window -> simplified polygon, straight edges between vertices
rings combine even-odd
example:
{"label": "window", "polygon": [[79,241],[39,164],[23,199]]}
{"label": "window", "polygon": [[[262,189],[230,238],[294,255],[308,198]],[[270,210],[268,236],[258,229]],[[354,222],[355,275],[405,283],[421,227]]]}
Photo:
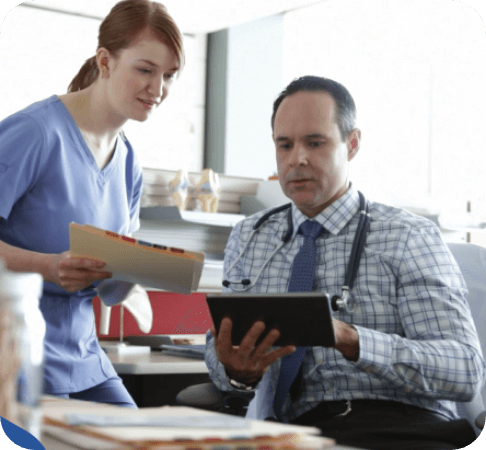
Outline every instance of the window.
{"label": "window", "polygon": [[[47,10],[37,7],[19,5],[12,9],[1,24],[0,37],[0,58],[2,66],[0,73],[0,120],[30,104],[56,94],[65,94],[69,84],[86,60],[95,54],[100,20]],[[184,35],[186,51],[186,65],[179,78],[175,80],[168,98],[145,123],[128,121],[124,129],[137,154],[142,166],[156,169],[202,171],[203,151],[204,110],[205,49],[206,35]]]}
{"label": "window", "polygon": [[486,75],[486,36],[481,17],[469,6],[458,1],[442,0],[438,1],[422,0],[397,1],[383,0],[329,0],[312,6],[287,13],[284,20],[284,85],[296,77],[309,74],[324,76],[339,81],[347,87],[355,99],[358,111],[358,126],[363,132],[361,149],[351,166],[351,180],[371,198],[399,206],[436,207],[449,210],[465,211],[468,200],[474,209],[483,211],[486,220],[486,153],[483,142],[483,129],[486,116],[486,91],[483,86]]}

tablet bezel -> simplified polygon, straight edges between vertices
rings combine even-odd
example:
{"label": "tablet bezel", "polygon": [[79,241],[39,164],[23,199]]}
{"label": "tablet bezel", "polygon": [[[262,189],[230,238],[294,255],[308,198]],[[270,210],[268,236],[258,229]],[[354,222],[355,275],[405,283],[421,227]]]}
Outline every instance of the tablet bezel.
{"label": "tablet bezel", "polygon": [[298,346],[314,346],[333,347],[336,343],[336,338],[332,318],[329,296],[324,293],[306,293],[237,294],[226,293],[222,294],[206,294],[206,301],[217,333],[219,333],[220,322],[225,316],[229,316],[233,321],[232,338],[233,345],[239,345],[244,336],[254,322],[262,319],[266,325],[265,331],[260,337],[256,345],[260,342],[270,329],[275,326],[281,331],[281,335],[274,345],[281,346],[290,344]]}

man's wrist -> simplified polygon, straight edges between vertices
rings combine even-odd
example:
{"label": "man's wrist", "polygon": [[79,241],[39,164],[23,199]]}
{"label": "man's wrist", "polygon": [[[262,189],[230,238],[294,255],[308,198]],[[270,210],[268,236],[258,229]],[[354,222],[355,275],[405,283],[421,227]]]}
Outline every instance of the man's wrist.
{"label": "man's wrist", "polygon": [[335,348],[342,353],[345,358],[354,362],[358,361],[359,357],[359,336],[357,331],[355,327],[351,325],[347,324],[346,331],[343,336],[341,341]]}
{"label": "man's wrist", "polygon": [[234,377],[226,371],[226,376],[227,380],[232,387],[238,390],[245,391],[253,390],[258,384],[260,380],[260,378],[255,378],[248,380],[244,380],[238,379]]}

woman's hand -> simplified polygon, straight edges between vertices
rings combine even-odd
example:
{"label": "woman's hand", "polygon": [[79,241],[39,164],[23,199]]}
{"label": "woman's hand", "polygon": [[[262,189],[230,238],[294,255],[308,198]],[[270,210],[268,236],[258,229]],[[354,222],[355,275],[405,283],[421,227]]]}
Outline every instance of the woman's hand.
{"label": "woman's hand", "polygon": [[271,329],[259,345],[255,347],[256,342],[265,328],[265,324],[258,320],[249,330],[241,342],[239,346],[233,346],[231,340],[232,321],[228,318],[224,318],[221,322],[219,333],[217,336],[214,328],[210,329],[215,339],[215,347],[218,358],[225,367],[227,372],[233,379],[244,382],[249,384],[261,378],[267,370],[269,366],[280,358],[289,354],[295,351],[295,346],[290,345],[271,351],[269,350],[281,334],[277,329]]}
{"label": "woman's hand", "polygon": [[70,256],[70,251],[59,254],[50,254],[47,261],[46,270],[44,274],[45,281],[53,282],[62,288],[67,292],[75,292],[88,287],[95,281],[109,278],[113,275],[109,272],[101,270],[105,265],[105,262],[83,258],[75,258]]}

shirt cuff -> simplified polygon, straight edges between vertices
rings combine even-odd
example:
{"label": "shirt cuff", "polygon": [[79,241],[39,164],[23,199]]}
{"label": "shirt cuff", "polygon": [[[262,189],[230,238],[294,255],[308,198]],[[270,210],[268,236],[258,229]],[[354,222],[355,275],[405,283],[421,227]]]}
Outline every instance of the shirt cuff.
{"label": "shirt cuff", "polygon": [[390,335],[373,330],[357,326],[354,326],[359,336],[359,359],[355,362],[355,366],[361,369],[365,372],[377,376],[383,376],[389,369],[391,365],[393,351],[395,344],[393,339]]}

